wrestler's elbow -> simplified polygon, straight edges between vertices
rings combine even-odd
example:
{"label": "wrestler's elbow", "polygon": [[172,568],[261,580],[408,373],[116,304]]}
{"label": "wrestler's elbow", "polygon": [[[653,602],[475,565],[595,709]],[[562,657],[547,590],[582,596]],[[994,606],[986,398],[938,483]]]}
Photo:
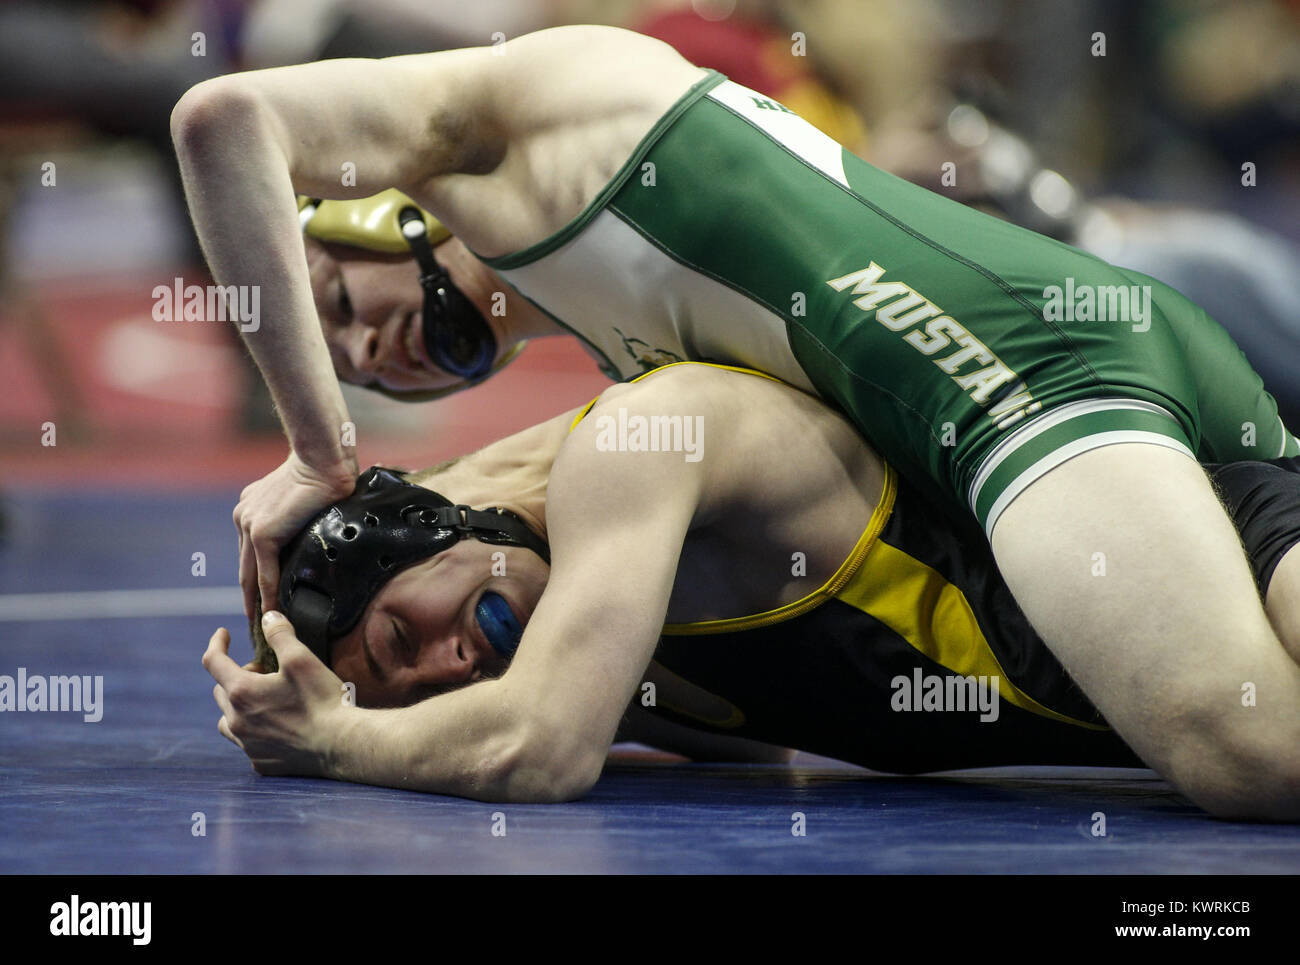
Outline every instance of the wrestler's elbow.
{"label": "wrestler's elbow", "polygon": [[560,803],[580,799],[588,793],[599,778],[600,770],[591,770],[579,764],[558,767],[549,765],[539,767],[528,761],[514,768],[506,784],[507,790],[502,799],[514,803]]}
{"label": "wrestler's elbow", "polygon": [[171,111],[170,128],[173,142],[179,154],[201,155],[215,145],[222,143],[223,135],[237,125],[245,127],[258,110],[258,97],[248,84],[241,82],[238,75],[225,75],[205,80],[189,88],[179,99]]}
{"label": "wrestler's elbow", "polygon": [[502,741],[485,759],[482,781],[495,789],[490,797],[515,803],[556,803],[578,799],[586,795],[599,779],[608,747],[591,748],[573,734],[550,734],[540,727],[525,727],[517,734]]}

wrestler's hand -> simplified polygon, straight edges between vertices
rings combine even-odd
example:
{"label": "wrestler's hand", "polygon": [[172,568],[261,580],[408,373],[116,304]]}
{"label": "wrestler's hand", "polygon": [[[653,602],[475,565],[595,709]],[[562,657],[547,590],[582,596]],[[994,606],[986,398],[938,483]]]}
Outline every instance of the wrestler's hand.
{"label": "wrestler's hand", "polygon": [[243,592],[246,615],[250,621],[255,620],[259,595],[263,612],[269,612],[278,608],[279,554],[281,549],[314,514],[330,504],[351,494],[355,485],[357,473],[355,461],[326,472],[315,469],[292,451],[283,464],[266,476],[244,488],[232,515],[239,534],[239,580]]}
{"label": "wrestler's hand", "polygon": [[223,714],[218,724],[219,732],[247,754],[257,772],[268,775],[329,776],[331,753],[338,745],[349,711],[356,712],[345,700],[342,681],[297,639],[289,622],[279,613],[268,613],[262,621],[266,639],[279,661],[279,672],[264,675],[238,666],[228,654],[230,635],[223,627],[215,631],[201,662],[217,682],[213,696]]}

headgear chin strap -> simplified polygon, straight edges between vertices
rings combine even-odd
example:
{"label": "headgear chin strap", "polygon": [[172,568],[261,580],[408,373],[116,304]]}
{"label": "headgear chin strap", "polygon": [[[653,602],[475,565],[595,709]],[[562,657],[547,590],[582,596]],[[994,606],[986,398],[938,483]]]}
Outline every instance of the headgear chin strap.
{"label": "headgear chin strap", "polygon": [[[339,201],[299,197],[299,217],[304,233],[319,240],[393,254],[411,252],[420,268],[420,283],[423,291],[422,334],[429,357],[438,367],[472,384],[492,374],[498,346],[494,332],[477,308],[455,285],[433,253],[433,245],[451,236],[447,229],[405,195],[393,188],[369,198]],[[419,400],[443,393],[387,393]],[[500,364],[514,357],[513,351]]]}
{"label": "headgear chin strap", "polygon": [[434,491],[406,482],[397,471],[376,466],[361,474],[352,495],[322,511],[282,550],[279,607],[292,623],[297,637],[328,665],[333,641],[352,630],[379,589],[400,571],[448,549],[469,536],[489,544],[527,547],[549,564],[549,546],[514,513],[500,508],[477,510],[453,503]]}
{"label": "headgear chin strap", "polygon": [[420,283],[424,293],[422,320],[422,332],[429,357],[444,370],[472,382],[483,379],[490,373],[497,350],[496,336],[479,311],[452,282],[447,271],[435,258],[428,239],[426,223],[419,209],[412,205],[399,210],[398,218],[401,231],[420,267]]}

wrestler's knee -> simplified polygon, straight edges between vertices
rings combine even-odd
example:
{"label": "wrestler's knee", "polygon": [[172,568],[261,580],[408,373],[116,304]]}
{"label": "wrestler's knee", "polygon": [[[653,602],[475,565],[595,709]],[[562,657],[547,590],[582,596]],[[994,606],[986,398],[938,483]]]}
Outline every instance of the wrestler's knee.
{"label": "wrestler's knee", "polygon": [[[1220,711],[1195,713],[1179,723],[1179,745],[1170,756],[1169,779],[1196,804],[1215,817],[1239,820],[1300,821],[1300,734],[1295,727],[1280,730],[1259,714],[1250,699],[1282,699],[1276,688],[1257,687],[1255,681],[1243,681],[1241,706]],[[1300,713],[1299,705],[1291,716],[1293,724]]]}

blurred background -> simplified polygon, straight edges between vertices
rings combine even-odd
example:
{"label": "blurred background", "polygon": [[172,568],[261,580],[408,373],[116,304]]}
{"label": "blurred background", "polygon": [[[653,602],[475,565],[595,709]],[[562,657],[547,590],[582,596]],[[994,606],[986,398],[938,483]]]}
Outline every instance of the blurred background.
{"label": "blurred background", "polygon": [[[1300,0],[283,0],[0,0],[0,673],[97,675],[105,682],[101,721],[66,713],[0,713],[0,871],[454,870],[473,858],[481,806],[378,789],[256,779],[243,755],[213,732],[219,714],[199,658],[216,624],[233,629],[232,656],[248,660],[231,513],[242,487],[280,464],[288,447],[232,324],[153,320],[154,288],[210,283],[189,224],[168,133],[171,107],[192,84],[225,72],[344,56],[380,56],[490,43],[550,25],[592,22],[637,28],[677,46],[686,57],[785,103],[872,163],[955,198],[1163,279],[1199,302],[1235,336],[1281,404],[1293,432],[1300,424]],[[500,376],[438,404],[410,406],[351,391],[361,465],[426,466],[587,401],[609,384],[572,339],[538,339]],[[681,789],[664,783],[624,825],[575,804],[517,849],[490,848],[507,870],[681,868],[682,849],[647,847],[625,829],[666,827],[663,808]],[[973,866],[986,871],[990,846],[1033,871],[1049,867],[1078,820],[1074,789],[1067,807],[1047,821],[1036,798],[1019,824],[980,822]],[[863,809],[860,790],[810,801],[802,778],[770,799],[864,814],[875,842],[884,811]],[[915,825],[903,823],[905,844],[881,852],[884,870],[918,869]],[[1189,867],[1166,828],[1151,839],[1174,871]],[[710,830],[686,850],[710,858],[736,838]],[[1155,807],[1198,834],[1169,790]],[[1218,827],[1205,853],[1241,871],[1239,848],[1225,858]],[[1089,862],[1150,853],[1088,845]],[[752,868],[797,868],[783,848]],[[194,837],[190,821],[201,812],[212,821],[211,838]],[[844,847],[831,835],[836,860],[879,851]],[[930,860],[953,868],[949,841]],[[994,791],[999,812],[1021,792]],[[1272,837],[1253,855],[1283,855]],[[644,797],[644,782],[621,793]]]}
{"label": "blurred background", "polygon": [[[208,322],[160,324],[151,318],[154,286],[209,282],[188,221],[167,127],[171,107],[191,84],[220,73],[343,56],[380,56],[486,43],[551,25],[590,22],[627,26],[663,38],[694,61],[778,98],[880,167],[1167,281],[1203,305],[1231,331],[1277,396],[1294,431],[1300,422],[1300,0],[650,0],[101,0],[0,1],[0,495],[10,533],[37,540],[31,514],[13,511],[15,496],[86,491],[203,492],[232,505],[240,487],[279,464],[286,444],[233,327]],[[540,340],[500,378],[435,406],[404,406],[361,392],[350,395],[363,465],[380,459],[407,466],[430,463],[587,400],[606,382],[570,340]],[[1,590],[44,589],[41,574],[11,556],[0,565]]]}

